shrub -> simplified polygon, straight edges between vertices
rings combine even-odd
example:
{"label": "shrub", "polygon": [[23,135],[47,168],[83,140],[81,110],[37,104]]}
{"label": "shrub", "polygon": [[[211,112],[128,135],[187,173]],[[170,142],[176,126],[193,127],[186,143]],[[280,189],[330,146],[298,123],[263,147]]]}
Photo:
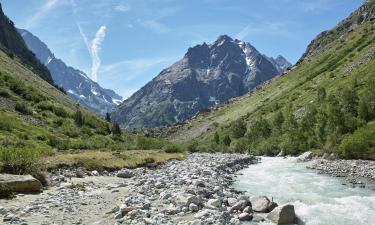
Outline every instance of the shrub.
{"label": "shrub", "polygon": [[138,136],[136,142],[136,147],[140,150],[160,149],[164,146],[163,142],[155,138],[150,138],[143,136]]}
{"label": "shrub", "polygon": [[8,199],[13,198],[15,197],[15,193],[12,190],[8,185],[0,185],[0,199]]}
{"label": "shrub", "polygon": [[345,158],[352,159],[375,159],[375,123],[370,123],[365,126],[357,130],[352,134],[345,136],[340,145],[338,150],[339,155]]}
{"label": "shrub", "polygon": [[168,145],[163,148],[166,153],[178,153],[182,152],[182,149],[178,147],[179,146],[172,144],[170,144]]}
{"label": "shrub", "polygon": [[239,119],[237,120],[231,124],[231,128],[232,134],[234,138],[240,138],[244,136],[247,130],[246,125],[246,123],[241,119]]}
{"label": "shrub", "polygon": [[1,88],[0,89],[0,96],[2,97],[9,98],[11,96],[9,92],[8,91],[8,90]]}
{"label": "shrub", "polygon": [[198,152],[198,144],[195,142],[188,144],[187,149],[186,147],[187,151],[188,151],[192,153],[197,152]]}
{"label": "shrub", "polygon": [[238,153],[242,153],[247,152],[247,142],[245,138],[241,138],[237,140],[233,143],[231,144],[233,145],[232,148],[234,151],[234,152]]}
{"label": "shrub", "polygon": [[41,154],[39,150],[31,148],[8,148],[6,149],[2,149],[0,153],[0,160],[2,164],[1,171],[5,173],[18,174],[35,174],[39,171],[40,167],[40,160]]}
{"label": "shrub", "polygon": [[227,136],[224,136],[223,140],[223,144],[226,146],[230,146],[231,142],[231,137],[230,139],[229,135],[225,135]]}
{"label": "shrub", "polygon": [[30,107],[25,103],[17,103],[15,106],[15,110],[23,114],[27,115],[31,115],[33,113]]}

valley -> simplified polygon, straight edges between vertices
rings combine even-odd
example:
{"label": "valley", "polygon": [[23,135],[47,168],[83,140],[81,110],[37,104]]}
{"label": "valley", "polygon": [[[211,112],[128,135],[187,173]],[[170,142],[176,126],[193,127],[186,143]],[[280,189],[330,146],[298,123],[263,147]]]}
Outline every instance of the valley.
{"label": "valley", "polygon": [[[346,224],[371,225],[375,220],[375,93],[375,0],[367,0],[356,10],[334,27],[317,35],[294,65],[283,56],[271,57],[261,52],[266,49],[264,44],[257,48],[247,40],[245,33],[255,32],[248,26],[236,35],[220,35],[210,43],[197,39],[180,59],[160,71],[154,78],[147,80],[140,75],[165,59],[146,59],[136,60],[122,59],[118,62],[105,64],[109,56],[100,57],[103,42],[107,34],[114,34],[117,30],[102,25],[92,38],[84,32],[85,23],[79,23],[78,3],[73,0],[68,3],[47,0],[44,11],[59,6],[63,13],[73,13],[74,24],[83,45],[77,48],[79,41],[63,47],[71,48],[67,58],[64,51],[58,50],[64,60],[58,58],[52,51],[62,39],[55,42],[48,38],[44,42],[32,33],[37,29],[30,25],[21,30],[5,13],[1,4],[11,8],[9,3],[0,3],[0,223],[6,225],[122,224],[187,225],[225,224],[282,225],[337,225]],[[137,20],[121,26],[136,33],[143,29],[150,29],[157,33],[153,45],[164,44],[166,40],[159,41],[158,35],[170,35],[168,27],[159,22]],[[111,55],[117,57],[122,54],[120,45],[136,47],[146,58],[154,52],[130,41],[118,40],[115,52],[112,43],[107,42]],[[122,80],[137,79],[144,86],[125,98],[116,93],[129,87],[118,88]],[[92,65],[90,73],[84,64],[78,69],[70,66],[80,48],[87,49]],[[119,13],[105,18],[109,20],[133,10],[123,5],[105,9]],[[109,89],[96,79],[97,73],[103,73],[116,89]],[[122,75],[118,68],[125,65],[129,66],[129,74]],[[109,3],[104,1],[90,5],[96,7]],[[116,80],[111,77],[110,69],[116,72]],[[63,23],[61,32],[70,27]]]}

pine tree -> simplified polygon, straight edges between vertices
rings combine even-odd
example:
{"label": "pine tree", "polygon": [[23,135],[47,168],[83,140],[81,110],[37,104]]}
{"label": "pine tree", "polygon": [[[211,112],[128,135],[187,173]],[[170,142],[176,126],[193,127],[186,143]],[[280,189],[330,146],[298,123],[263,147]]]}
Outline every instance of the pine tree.
{"label": "pine tree", "polygon": [[107,112],[105,118],[107,122],[111,122],[111,117],[110,113]]}
{"label": "pine tree", "polygon": [[118,123],[113,123],[112,130],[112,134],[118,136],[120,136],[122,133],[122,131]]}
{"label": "pine tree", "polygon": [[75,122],[77,126],[82,127],[84,124],[84,118],[82,112],[79,107],[77,107],[76,112],[74,118]]}

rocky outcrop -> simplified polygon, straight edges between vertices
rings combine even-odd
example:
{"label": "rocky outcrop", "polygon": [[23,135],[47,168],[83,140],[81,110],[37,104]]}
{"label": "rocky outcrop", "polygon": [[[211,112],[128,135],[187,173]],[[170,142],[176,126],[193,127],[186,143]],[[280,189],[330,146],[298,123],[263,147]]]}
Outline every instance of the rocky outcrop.
{"label": "rocky outcrop", "polygon": [[295,213],[294,206],[289,204],[288,204],[277,207],[273,210],[267,215],[267,219],[278,225],[282,225],[293,224],[297,221],[297,218]]}
{"label": "rocky outcrop", "polygon": [[320,33],[308,46],[305,52],[301,58],[297,63],[298,64],[314,55],[323,50],[327,46],[331,45],[335,41],[341,40],[343,34],[351,32],[357,28],[360,24],[371,21],[374,21],[375,17],[375,2],[372,0],[367,0],[359,9],[354,12],[347,18],[338,24],[334,29]]}
{"label": "rocky outcrop", "polygon": [[30,50],[35,53],[35,55],[50,71],[55,84],[63,88],[72,99],[85,106],[97,113],[104,115],[108,112],[110,112],[122,102],[122,97],[111,90],[102,88],[99,84],[90,79],[84,72],[68,66],[61,60],[55,57],[55,56],[45,43],[28,31],[23,29],[18,29],[19,32]]}
{"label": "rocky outcrop", "polygon": [[4,187],[14,192],[21,193],[27,193],[40,192],[42,189],[42,184],[36,179],[30,175],[18,175],[4,174],[0,174],[0,187]]}
{"label": "rocky outcrop", "polygon": [[269,58],[258,52],[256,48],[249,44],[239,40],[234,40],[226,35],[222,35],[211,45],[204,43],[189,49],[182,59],[163,71],[150,82],[121,104],[118,109],[114,111],[113,116],[114,120],[126,128],[148,128],[174,124],[179,123],[191,118],[199,112],[208,108],[227,101],[232,98],[244,95],[250,90],[282,73],[286,67],[290,65],[284,58],[280,56],[275,59]]}

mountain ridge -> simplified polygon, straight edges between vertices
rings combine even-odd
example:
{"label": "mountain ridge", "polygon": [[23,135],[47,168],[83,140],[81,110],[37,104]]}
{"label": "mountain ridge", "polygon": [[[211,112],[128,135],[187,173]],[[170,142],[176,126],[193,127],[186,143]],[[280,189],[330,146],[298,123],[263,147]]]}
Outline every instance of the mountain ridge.
{"label": "mountain ridge", "polygon": [[23,64],[27,65],[31,70],[37,74],[43,79],[53,85],[52,77],[49,71],[35,56],[27,47],[26,44],[19,33],[15,27],[13,22],[4,14],[1,3],[0,4],[0,47],[5,51],[12,57],[16,56],[20,58]]}
{"label": "mountain ridge", "polygon": [[67,65],[60,59],[56,58],[52,52],[44,42],[27,30],[19,29],[18,30],[30,50],[33,51],[36,56],[50,71],[53,79],[56,84],[64,88],[70,97],[97,113],[104,115],[110,112],[118,106],[122,101],[122,97],[120,96],[112,90],[103,88],[97,83],[93,81],[83,72]]}
{"label": "mountain ridge", "polygon": [[261,83],[270,79],[280,74],[282,67],[288,67],[292,64],[285,65],[281,65],[260,53],[252,45],[238,40],[234,40],[226,35],[221,35],[214,43],[210,44],[205,43],[189,48],[183,58],[167,68],[163,70],[152,80],[126,100],[113,112],[112,117],[125,128],[135,128],[154,127],[175,124],[190,118],[200,111],[233,98],[243,95]]}

